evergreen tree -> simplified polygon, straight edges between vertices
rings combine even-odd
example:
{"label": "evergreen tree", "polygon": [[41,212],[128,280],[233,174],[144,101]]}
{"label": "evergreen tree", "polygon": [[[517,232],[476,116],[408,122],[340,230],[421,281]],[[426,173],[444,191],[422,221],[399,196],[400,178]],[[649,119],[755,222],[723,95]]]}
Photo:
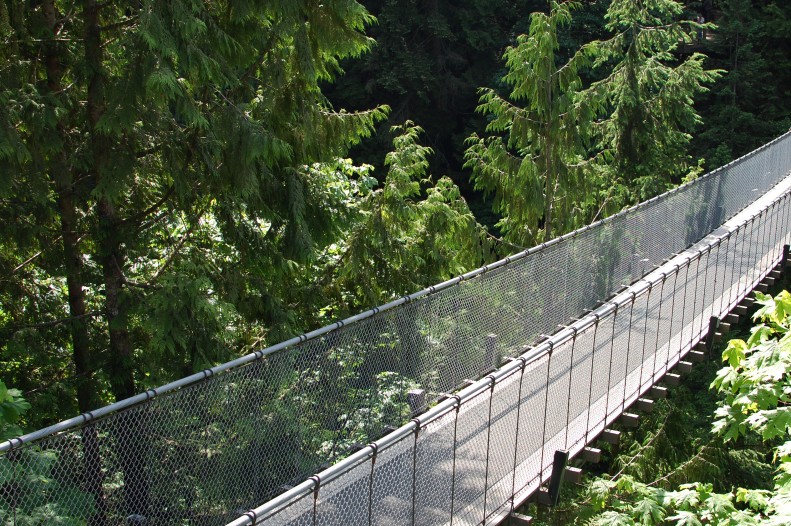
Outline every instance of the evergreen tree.
{"label": "evergreen tree", "polygon": [[716,27],[703,47],[711,58],[711,64],[728,71],[702,102],[700,109],[707,125],[693,139],[696,151],[707,158],[709,168],[721,166],[767,142],[787,130],[791,125],[791,110],[787,106],[791,49],[791,6],[788,2],[772,0],[720,0],[715,6],[717,10]]}
{"label": "evergreen tree", "polygon": [[482,138],[474,134],[469,138],[465,165],[472,169],[476,187],[494,194],[496,211],[504,217],[498,224],[509,241],[525,246],[544,241],[580,225],[579,207],[586,194],[586,182],[581,172],[587,150],[591,115],[588,106],[580,103],[578,95],[583,86],[578,72],[590,60],[584,47],[563,64],[559,64],[559,30],[570,25],[572,9],[578,7],[577,3],[552,1],[550,14],[532,13],[529,34],[518,37],[516,46],[508,48],[504,55],[508,71],[503,80],[510,89],[509,98],[503,97],[491,88],[482,89],[481,102],[478,111],[491,117],[486,131],[495,134]]}
{"label": "evergreen tree", "polygon": [[[237,316],[238,342],[254,342],[257,336],[250,323],[269,322],[283,333],[293,331],[300,321],[288,319],[288,282],[297,263],[308,261],[337,234],[344,214],[335,214],[337,198],[310,175],[315,163],[332,163],[384,116],[383,108],[354,114],[332,109],[322,96],[318,82],[333,80],[342,58],[361,54],[371,43],[362,30],[373,19],[354,0],[277,2],[262,7],[243,2],[141,2],[129,7],[91,1],[83,2],[3,2],[2,54],[6,67],[0,73],[0,162],[4,175],[1,191],[3,221],[14,226],[3,235],[3,265],[18,272],[3,297],[8,346],[19,335],[18,328],[30,324],[25,312],[15,307],[23,277],[61,289],[69,308],[47,312],[44,321],[60,328],[58,343],[70,343],[73,372],[79,380],[79,410],[95,408],[102,388],[92,379],[100,369],[116,400],[139,391],[137,370],[156,369],[145,349],[162,348],[186,364],[173,377],[228,356],[227,341],[194,331],[195,323],[215,320],[206,330],[221,329],[222,320]],[[152,310],[169,320],[170,328],[190,323],[189,331],[153,330],[147,317]]]}
{"label": "evergreen tree", "polygon": [[606,13],[607,29],[615,34],[609,40],[591,43],[597,57],[594,66],[607,68],[611,73],[591,86],[590,94],[606,116],[596,127],[599,148],[611,159],[608,168],[623,189],[624,204],[634,204],[667,190],[696,168],[688,152],[692,129],[702,121],[693,105],[694,97],[706,90],[705,85],[715,81],[722,72],[704,69],[705,55],[694,53],[679,63],[673,53],[681,42],[688,41],[692,24],[677,21],[683,12],[683,4],[674,0],[613,0]]}

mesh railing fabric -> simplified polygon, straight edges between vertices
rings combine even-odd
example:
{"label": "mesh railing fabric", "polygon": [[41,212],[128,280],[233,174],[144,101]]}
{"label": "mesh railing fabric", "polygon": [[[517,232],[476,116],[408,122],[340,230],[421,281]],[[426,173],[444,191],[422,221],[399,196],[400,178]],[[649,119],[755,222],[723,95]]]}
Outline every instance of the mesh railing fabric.
{"label": "mesh railing fabric", "polygon": [[[708,317],[723,312],[743,296],[777,259],[788,227],[788,201],[785,197],[657,282],[646,281],[657,266],[703,238],[783,180],[791,168],[791,137],[788,133],[752,153],[693,182],[598,223],[447,282],[221,366],[0,445],[0,520],[14,526],[44,523],[56,516],[72,524],[223,525],[246,513],[237,523],[295,524],[447,524],[476,524],[502,511],[510,501],[532,491],[548,476],[555,449],[579,450],[675,363],[707,328]],[[624,304],[611,303],[574,323],[573,337],[555,329],[643,277],[645,286]],[[308,476],[346,456],[332,468],[333,477]],[[490,375],[462,391],[464,398],[449,394],[485,375]],[[505,357],[520,357],[497,371]],[[255,512],[244,511],[275,497]]]}
{"label": "mesh railing fabric", "polygon": [[719,318],[734,308],[784,257],[784,248],[791,240],[791,180],[768,202],[718,229],[591,312],[567,326],[492,373],[393,432],[272,501],[246,513],[227,526],[259,524],[352,525],[465,525],[496,524],[549,479],[556,450],[576,455],[682,359],[709,331],[712,316]]}

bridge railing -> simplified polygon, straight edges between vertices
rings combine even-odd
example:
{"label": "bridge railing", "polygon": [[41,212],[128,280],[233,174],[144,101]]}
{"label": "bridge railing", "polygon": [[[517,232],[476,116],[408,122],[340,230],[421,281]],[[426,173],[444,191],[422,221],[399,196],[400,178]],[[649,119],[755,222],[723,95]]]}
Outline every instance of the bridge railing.
{"label": "bridge railing", "polygon": [[387,436],[272,501],[241,516],[227,526],[258,524],[287,525],[472,525],[496,523],[549,479],[556,450],[577,454],[688,353],[709,331],[710,317],[728,314],[780,261],[791,238],[791,182],[787,182],[767,203],[758,203],[585,316],[567,326],[492,373]]}
{"label": "bridge railing", "polygon": [[[197,374],[0,445],[0,519],[15,526],[26,524],[41,516],[67,517],[74,524],[120,524],[127,523],[222,525],[247,510],[287,490],[321,468],[378,439],[393,441],[391,431],[451,393],[498,368],[504,358],[519,356],[524,348],[641,277],[706,235],[783,180],[791,167],[791,135],[786,134],[752,153],[693,182],[588,227],[380,307]],[[553,344],[552,359],[535,356],[524,367],[550,368],[551,377],[564,374],[578,341],[594,340],[598,350],[610,319],[613,342],[625,336],[625,306],[603,314],[597,328],[579,328],[576,338]],[[516,418],[490,396],[509,385],[515,401],[517,373],[509,369],[512,380],[481,388],[459,412],[481,420],[488,430],[511,419],[529,426],[542,421],[532,412],[542,395],[525,404]],[[598,430],[600,412],[610,413],[617,398],[591,399],[597,404],[586,417],[586,434]],[[507,468],[504,460],[496,456],[484,479],[501,482],[495,492],[507,493],[499,476]],[[458,430],[470,450],[479,451],[481,439],[465,421]],[[655,286],[635,297],[655,302],[658,297],[676,298],[666,281],[658,294]],[[457,480],[459,493],[453,493],[454,507],[471,500],[476,491]],[[580,367],[591,372],[603,367],[605,351],[595,351]],[[438,415],[421,429],[443,428],[442,423],[456,418],[452,412],[439,415],[434,408],[424,415]],[[728,247],[752,247],[740,233],[728,238]],[[545,432],[554,448],[556,424],[551,412]],[[656,330],[663,338],[671,323],[666,312]],[[686,266],[688,277],[672,279],[680,287],[698,274]],[[753,267],[732,268],[734,280]],[[457,459],[477,470],[480,466],[462,455]],[[407,446],[400,441],[389,450],[391,454]],[[429,491],[441,490],[415,476]],[[569,421],[574,429],[582,425],[576,416]],[[632,391],[634,375],[622,387]],[[577,411],[580,397],[567,403]],[[584,356],[574,351],[574,364]],[[322,486],[322,497],[333,486]],[[631,354],[624,367],[633,367]],[[576,390],[577,376],[568,385]],[[623,359],[613,351],[612,360]]]}

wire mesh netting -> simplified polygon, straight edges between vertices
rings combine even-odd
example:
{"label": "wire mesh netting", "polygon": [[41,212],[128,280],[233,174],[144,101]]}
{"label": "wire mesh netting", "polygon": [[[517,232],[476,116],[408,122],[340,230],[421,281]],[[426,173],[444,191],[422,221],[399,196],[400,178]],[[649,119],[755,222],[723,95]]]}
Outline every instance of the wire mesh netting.
{"label": "wire mesh netting", "polygon": [[[704,237],[782,180],[791,168],[791,136],[785,135],[751,154],[692,183],[597,224],[401,300],[196,376],[36,433],[0,445],[0,520],[7,525],[21,526],[65,518],[69,524],[221,525],[285,491],[289,501],[266,512],[267,524],[443,524],[447,522],[477,524],[501,510],[512,497],[535,489],[550,471],[554,449],[579,450],[680,357],[706,328],[708,319],[742,297],[775,259],[789,225],[787,199],[778,204],[620,304],[562,341],[536,344],[546,354],[513,362],[507,374],[497,371],[487,386],[429,422],[420,422],[414,433],[379,450],[367,446],[459,388],[495,370],[503,362],[597,304]],[[328,483],[304,478],[362,448],[361,461]]]}
{"label": "wire mesh netting", "polygon": [[[276,523],[292,499],[310,495],[321,511],[320,503],[337,499],[338,495],[357,494],[360,499],[353,508],[359,512],[351,516],[349,507],[341,514],[306,516],[307,524],[453,524],[474,525],[495,523],[550,477],[555,451],[564,450],[576,455],[680,360],[708,333],[711,316],[719,317],[730,311],[783,257],[784,247],[791,239],[791,186],[772,202],[747,219],[718,230],[674,259],[678,263],[664,265],[586,316],[568,326],[519,357],[408,424],[349,458],[349,467],[339,465],[322,472],[303,485],[232,522],[229,526]],[[374,499],[365,500],[365,485],[379,488]]]}

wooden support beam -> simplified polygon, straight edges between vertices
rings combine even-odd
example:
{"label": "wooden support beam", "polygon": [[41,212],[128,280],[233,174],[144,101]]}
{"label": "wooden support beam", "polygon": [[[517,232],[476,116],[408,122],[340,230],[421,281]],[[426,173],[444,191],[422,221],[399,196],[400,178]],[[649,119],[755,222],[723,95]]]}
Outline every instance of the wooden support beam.
{"label": "wooden support beam", "polygon": [[697,350],[691,351],[687,354],[687,359],[691,362],[695,363],[699,363],[705,361],[706,357],[706,353]]}
{"label": "wooden support beam", "polygon": [[774,270],[772,270],[769,274],[769,276],[776,280],[780,279],[782,275],[781,271],[776,269]]}
{"label": "wooden support beam", "polygon": [[603,441],[612,445],[617,445],[620,443],[621,433],[620,431],[608,429],[605,429],[602,433],[601,438]]}
{"label": "wooden support beam", "polygon": [[755,286],[755,290],[765,293],[768,291],[768,285],[765,283],[760,283]]}
{"label": "wooden support beam", "polygon": [[623,413],[620,418],[621,422],[625,427],[630,428],[636,428],[639,424],[639,415],[631,413]]}
{"label": "wooden support beam", "polygon": [[509,516],[509,526],[530,526],[533,521],[532,517],[515,512],[511,512]]}
{"label": "wooden support beam", "polygon": [[740,316],[745,316],[748,312],[748,306],[744,305],[737,305],[734,309],[734,313],[735,313]]}
{"label": "wooden support beam", "polygon": [[723,334],[725,334],[729,332],[731,328],[731,324],[726,322],[720,322],[718,326],[718,331]]}
{"label": "wooden support beam", "polygon": [[597,448],[591,447],[585,447],[582,452],[582,457],[585,462],[594,463],[599,463],[601,459],[601,450]]}
{"label": "wooden support beam", "polygon": [[724,338],[722,333],[720,332],[715,332],[713,338],[713,342],[716,343],[722,342]]}
{"label": "wooden support beam", "polygon": [[645,398],[639,398],[636,402],[636,406],[638,410],[648,414],[652,413],[654,408],[654,400],[649,399]]}
{"label": "wooden support beam", "polygon": [[547,490],[541,487],[536,495],[536,502],[541,505],[548,506],[552,506],[552,501]]}
{"label": "wooden support beam", "polygon": [[579,468],[573,467],[566,467],[563,477],[565,482],[575,484],[581,484],[582,480],[583,471]]}
{"label": "wooden support beam", "polygon": [[726,315],[725,320],[728,323],[732,325],[734,324],[738,324],[740,319],[739,315],[733,313],[731,314]]}
{"label": "wooden support beam", "polygon": [[704,354],[708,352],[708,348],[706,345],[705,341],[701,341],[695,346],[695,350],[699,352]]}
{"label": "wooden support beam", "polygon": [[767,274],[762,281],[762,284],[764,284],[768,287],[773,286],[775,283],[775,279]]}
{"label": "wooden support beam", "polygon": [[666,388],[661,386],[652,386],[650,390],[650,395],[654,400],[659,399],[663,399],[667,398],[667,394],[668,392]]}
{"label": "wooden support beam", "polygon": [[682,360],[677,363],[676,370],[680,373],[685,375],[692,372],[693,365],[691,362]]}
{"label": "wooden support beam", "polygon": [[550,506],[556,506],[559,501],[560,493],[564,479],[564,473],[568,463],[569,457],[569,452],[565,450],[557,450],[554,454],[552,470],[547,490],[551,502]]}
{"label": "wooden support beam", "polygon": [[676,386],[680,385],[680,375],[672,373],[668,373],[663,377],[663,381],[667,384],[671,386]]}

